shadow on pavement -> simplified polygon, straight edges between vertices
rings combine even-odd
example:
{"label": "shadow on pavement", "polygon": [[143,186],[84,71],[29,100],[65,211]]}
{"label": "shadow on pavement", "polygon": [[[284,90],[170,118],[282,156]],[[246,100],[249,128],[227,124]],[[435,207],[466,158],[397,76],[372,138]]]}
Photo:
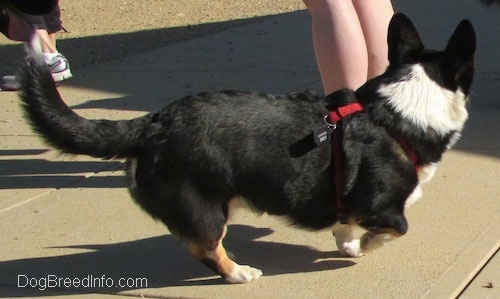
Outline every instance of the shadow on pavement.
{"label": "shadow on pavement", "polygon": [[[89,176],[84,174],[99,172],[106,170],[122,170],[125,166],[119,161],[51,161],[39,158],[33,158],[33,156],[43,154],[48,151],[45,149],[25,149],[23,150],[0,150],[0,189],[18,189],[41,188],[59,188],[65,186],[70,185],[74,188],[82,187],[91,188],[126,188],[125,179],[123,175],[115,176]],[[31,156],[25,159],[21,158],[13,159],[3,159],[3,157],[14,156],[21,156],[24,155]]]}
{"label": "shadow on pavement", "polygon": [[[1,297],[31,297],[46,296],[47,292],[54,291],[51,295],[64,295],[78,293],[117,293],[122,291],[145,288],[160,288],[173,286],[217,285],[227,283],[211,272],[200,262],[192,258],[186,248],[172,235],[162,236],[122,243],[98,245],[71,245],[62,249],[83,249],[89,252],[68,255],[32,258],[0,262],[0,276],[2,291]],[[263,270],[265,276],[333,270],[356,265],[352,261],[342,258],[337,251],[323,252],[307,246],[261,241],[257,239],[274,233],[270,228],[259,228],[242,225],[232,225],[225,240],[226,248],[234,250],[235,260],[241,264],[249,264]],[[28,280],[46,278],[50,275],[60,278],[87,278],[95,282],[92,288],[51,288],[41,291],[39,286],[32,289],[22,288],[23,292],[16,286],[29,284]],[[141,281],[142,287],[101,287],[106,283],[119,283],[120,278],[146,279]],[[48,251],[62,248],[45,248]]]}
{"label": "shadow on pavement", "polygon": [[[86,37],[78,38],[65,39],[65,33],[60,31],[57,42],[58,50],[66,56],[70,62],[72,69],[77,71],[83,67],[93,65],[134,55],[180,42],[198,37],[217,33],[224,30],[253,23],[270,17],[272,16],[264,16],[246,19],[232,20],[223,22],[202,24],[141,31],[116,34],[98,35]],[[22,44],[0,45],[0,75],[5,75],[9,72],[15,71],[18,66],[22,63],[24,53]],[[0,41],[5,38],[2,34]]]}

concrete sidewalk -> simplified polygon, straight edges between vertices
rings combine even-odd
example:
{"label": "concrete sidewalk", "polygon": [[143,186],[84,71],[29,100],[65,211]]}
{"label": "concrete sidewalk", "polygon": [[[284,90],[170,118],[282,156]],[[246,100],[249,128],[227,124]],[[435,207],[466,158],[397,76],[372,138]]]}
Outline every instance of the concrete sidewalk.
{"label": "concrete sidewalk", "polygon": [[[133,203],[125,188],[122,163],[79,157],[62,157],[42,144],[23,121],[15,92],[0,92],[0,136],[0,287],[0,297],[35,297],[114,298],[122,296],[173,298],[451,298],[500,298],[500,183],[500,54],[500,8],[480,6],[477,1],[458,0],[450,7],[441,1],[395,1],[396,9],[410,15],[427,46],[442,49],[460,20],[467,17],[474,24],[478,38],[477,69],[470,106],[470,119],[461,140],[454,150],[446,154],[433,181],[424,187],[424,198],[406,212],[411,229],[403,238],[359,260],[339,256],[330,232],[309,232],[292,228],[281,218],[261,216],[242,210],[232,219],[225,245],[240,264],[250,264],[263,270],[264,276],[251,284],[230,285],[215,276],[200,263],[191,258],[187,249],[171,235],[163,225],[152,220]],[[75,78],[61,85],[60,90],[64,99],[80,114],[87,117],[120,119],[136,117],[187,94],[224,88],[280,93],[306,89],[321,89],[310,38],[309,17],[305,10],[269,18],[261,22],[85,69],[75,73]],[[95,282],[90,287],[43,288],[43,278],[76,279]],[[31,283],[39,285],[32,289],[17,287]]]}

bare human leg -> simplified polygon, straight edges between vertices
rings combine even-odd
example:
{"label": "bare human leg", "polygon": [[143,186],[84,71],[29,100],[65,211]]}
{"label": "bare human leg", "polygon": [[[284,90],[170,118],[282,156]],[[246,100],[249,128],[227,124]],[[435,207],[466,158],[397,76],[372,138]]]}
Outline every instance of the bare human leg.
{"label": "bare human leg", "polygon": [[340,0],[303,0],[312,17],[312,31],[315,54],[325,93],[328,94],[341,88],[347,88],[356,89],[369,79],[382,73],[388,65],[387,54],[387,27],[393,12],[392,3],[388,0],[356,0],[352,1]]}

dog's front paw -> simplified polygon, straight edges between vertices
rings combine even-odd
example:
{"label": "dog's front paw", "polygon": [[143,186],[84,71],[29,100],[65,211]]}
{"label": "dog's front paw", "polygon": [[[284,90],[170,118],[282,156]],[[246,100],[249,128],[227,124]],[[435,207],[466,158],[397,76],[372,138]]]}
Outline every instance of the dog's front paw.
{"label": "dog's front paw", "polygon": [[337,243],[337,246],[341,254],[345,256],[354,257],[360,257],[364,255],[364,253],[361,247],[361,241],[360,239],[357,239],[353,240],[348,241],[350,242]]}
{"label": "dog's front paw", "polygon": [[364,255],[364,251],[362,248],[362,238],[368,231],[357,225],[350,225],[340,224],[338,221],[333,228],[333,234],[335,237],[337,246],[340,253],[345,256],[356,257],[360,257]]}
{"label": "dog's front paw", "polygon": [[231,283],[247,283],[257,279],[264,274],[262,272],[261,270],[244,265],[240,265],[236,264],[231,273],[231,274],[226,277],[226,280]]}

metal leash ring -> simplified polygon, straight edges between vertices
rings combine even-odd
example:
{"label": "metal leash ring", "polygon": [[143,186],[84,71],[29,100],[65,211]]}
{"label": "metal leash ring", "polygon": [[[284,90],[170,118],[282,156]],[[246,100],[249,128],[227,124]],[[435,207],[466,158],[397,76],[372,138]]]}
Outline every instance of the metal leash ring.
{"label": "metal leash ring", "polygon": [[333,130],[332,131],[336,129],[337,127],[336,123],[331,124],[328,120],[329,115],[325,115],[323,119],[324,122],[327,126],[329,130]]}

